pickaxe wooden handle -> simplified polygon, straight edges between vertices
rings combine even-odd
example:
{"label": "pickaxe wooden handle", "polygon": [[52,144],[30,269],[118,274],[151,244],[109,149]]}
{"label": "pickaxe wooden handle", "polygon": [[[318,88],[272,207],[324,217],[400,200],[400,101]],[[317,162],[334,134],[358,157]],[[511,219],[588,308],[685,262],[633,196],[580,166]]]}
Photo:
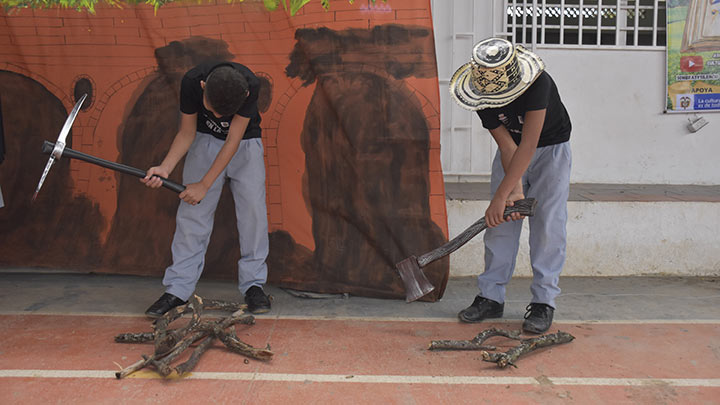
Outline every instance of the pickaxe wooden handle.
{"label": "pickaxe wooden handle", "polygon": [[[80,160],[109,169],[141,178],[146,177],[146,172],[142,170],[133,167],[99,158],[65,147],[62,152],[61,156]],[[175,192],[179,193],[185,190],[185,186],[174,182],[166,178],[158,176],[162,181],[162,186],[167,188]],[[42,153],[49,154],[53,152],[55,145],[49,141],[45,141],[42,146]]]}

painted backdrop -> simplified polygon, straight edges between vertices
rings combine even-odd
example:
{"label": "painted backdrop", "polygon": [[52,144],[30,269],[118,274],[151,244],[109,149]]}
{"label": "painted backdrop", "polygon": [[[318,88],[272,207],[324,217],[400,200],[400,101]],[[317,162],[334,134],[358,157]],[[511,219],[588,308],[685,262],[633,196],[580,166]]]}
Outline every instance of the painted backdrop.
{"label": "painted backdrop", "polygon": [[[313,1],[292,17],[283,10],[267,11],[259,1],[227,5],[223,1],[166,5],[155,13],[150,7],[98,8],[95,15],[68,10],[23,10],[0,14],[0,103],[6,152],[0,175],[6,207],[0,210],[0,267],[9,268],[43,267],[70,270],[161,276],[171,260],[170,248],[178,199],[172,191],[147,189],[135,178],[75,160],[61,159],[51,171],[35,203],[29,203],[48,156],[39,153],[43,140],[55,141],[70,109],[83,94],[89,94],[68,138],[68,147],[105,159],[144,169],[161,162],[178,128],[180,79],[186,70],[206,60],[232,60],[249,66],[263,81],[260,101],[267,173],[267,198],[270,233],[269,282],[274,285],[306,291],[404,299],[404,288],[393,264],[412,254],[421,254],[447,241],[447,222],[439,150],[439,98],[430,7],[428,0],[392,0],[374,5],[366,1],[333,1],[328,12]],[[239,250],[231,195],[225,192],[218,207],[203,278],[235,280]],[[437,290],[424,299],[435,300],[442,296],[449,272],[446,258],[423,269]],[[171,179],[181,182],[182,165],[178,165]]]}

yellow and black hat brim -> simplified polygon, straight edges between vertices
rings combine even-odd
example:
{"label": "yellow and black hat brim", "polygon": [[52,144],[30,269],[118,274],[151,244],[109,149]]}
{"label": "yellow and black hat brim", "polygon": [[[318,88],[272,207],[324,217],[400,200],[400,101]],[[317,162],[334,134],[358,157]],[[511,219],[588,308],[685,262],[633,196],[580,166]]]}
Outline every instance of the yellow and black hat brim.
{"label": "yellow and black hat brim", "polygon": [[521,73],[520,79],[514,86],[503,91],[491,94],[481,92],[473,85],[472,64],[470,63],[465,64],[458,68],[451,78],[449,86],[450,93],[454,100],[462,107],[469,110],[478,110],[501,107],[509,104],[520,96],[529,87],[545,68],[544,62],[535,54],[527,50],[521,46],[516,46],[517,58]]}

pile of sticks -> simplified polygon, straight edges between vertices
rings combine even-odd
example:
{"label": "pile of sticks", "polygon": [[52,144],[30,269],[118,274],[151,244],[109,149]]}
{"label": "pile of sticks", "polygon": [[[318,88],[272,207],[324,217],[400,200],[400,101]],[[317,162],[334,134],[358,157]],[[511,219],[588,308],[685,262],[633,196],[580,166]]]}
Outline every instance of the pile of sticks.
{"label": "pile of sticks", "polygon": [[[544,335],[533,338],[522,339],[520,331],[511,331],[494,328],[490,328],[481,332],[471,340],[435,340],[430,343],[429,350],[480,350],[484,361],[496,363],[500,368],[504,368],[509,365],[517,367],[515,363],[520,357],[537,349],[554,345],[571,342],[575,338],[570,334],[565,332],[559,331],[557,333]],[[492,353],[487,351],[497,350],[495,346],[487,346],[483,343],[490,338],[496,336],[501,336],[510,339],[520,341],[520,344],[503,353],[496,352]]]}
{"label": "pile of sticks", "polygon": [[[229,350],[254,359],[266,361],[271,359],[273,355],[269,345],[265,348],[255,348],[241,341],[235,333],[234,328],[227,330],[237,324],[252,325],[256,322],[254,316],[245,314],[246,304],[214,300],[205,300],[194,294],[186,304],[172,309],[153,322],[153,332],[123,333],[116,336],[115,341],[119,343],[135,343],[154,342],[154,353],[150,355],[142,355],[143,359],[127,367],[116,373],[116,378],[121,379],[143,368],[152,367],[165,378],[175,371],[179,376],[189,372],[197,365],[201,355],[211,347],[215,341],[221,341]],[[231,316],[213,320],[200,319],[204,310],[219,310],[232,312]],[[194,344],[196,345],[188,360],[174,367],[171,364],[182,354]],[[186,314],[190,314],[189,320],[184,326],[174,329],[168,329],[171,323]]]}

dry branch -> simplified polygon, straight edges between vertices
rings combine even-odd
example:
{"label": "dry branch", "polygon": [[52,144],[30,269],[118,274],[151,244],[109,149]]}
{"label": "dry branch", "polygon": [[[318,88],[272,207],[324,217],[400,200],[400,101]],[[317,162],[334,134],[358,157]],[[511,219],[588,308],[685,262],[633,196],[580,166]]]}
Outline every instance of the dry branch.
{"label": "dry branch", "polygon": [[206,336],[205,340],[202,341],[195,349],[188,360],[181,364],[176,367],[176,371],[178,375],[182,375],[192,370],[197,364],[201,355],[213,344],[216,339],[214,336]]}
{"label": "dry branch", "polygon": [[230,302],[217,300],[208,299],[203,301],[203,306],[204,310],[218,310],[228,312],[234,312],[242,310],[243,312],[247,309],[247,305],[234,302]]}
{"label": "dry branch", "polygon": [[515,361],[520,357],[537,349],[554,345],[571,342],[575,337],[566,332],[558,331],[557,333],[545,335],[529,339],[525,339],[521,341],[520,345],[514,347],[504,353],[488,353],[486,350],[481,353],[484,361],[495,362],[500,368],[504,368],[508,365],[516,366]]}
{"label": "dry branch", "polygon": [[155,336],[154,332],[140,332],[136,333],[124,333],[117,335],[114,339],[116,343],[142,343],[149,342],[153,341]]}
{"label": "dry branch", "polygon": [[[150,364],[154,366],[159,373],[164,377],[166,377],[172,373],[171,363],[194,343],[202,339],[208,335],[202,332],[195,332],[186,336],[172,348],[164,354],[155,353],[156,360],[152,361]],[[161,358],[160,361],[156,359]]]}
{"label": "dry branch", "polygon": [[[167,317],[163,316],[156,321],[153,326],[155,333],[154,344],[155,342],[155,354],[160,355],[168,352],[174,348],[183,337],[191,333],[199,322],[203,307],[203,299],[196,295],[193,295],[181,311],[177,311]],[[168,330],[167,327],[171,321],[182,315],[188,312],[192,313],[190,320],[184,327],[173,330]]]}
{"label": "dry branch", "polygon": [[[199,342],[188,360],[173,369],[180,375],[189,372],[197,365],[201,355],[209,349],[216,340],[222,341],[229,350],[259,360],[270,360],[273,355],[269,348],[255,348],[241,341],[235,334],[234,330],[226,331],[226,329],[238,324],[252,325],[256,322],[253,316],[244,314],[247,305],[238,303],[213,300],[204,300],[195,294],[187,304],[172,309],[153,322],[153,332],[123,333],[116,336],[115,341],[119,343],[135,343],[154,342],[155,348],[153,355],[142,355],[143,359],[115,374],[118,379],[126,377],[134,372],[146,367],[152,367],[161,375],[166,377],[173,372],[172,362],[193,345]],[[234,312],[231,316],[212,321],[200,319],[204,310],[221,310]],[[184,326],[174,329],[167,329],[171,323],[186,314],[190,314],[190,318]]]}
{"label": "dry branch", "polygon": [[270,360],[274,354],[270,349],[269,345],[265,348],[255,348],[243,342],[233,334],[230,334],[220,331],[216,335],[229,349],[237,353],[259,360]]}
{"label": "dry branch", "polygon": [[[554,334],[543,335],[535,338],[523,339],[520,331],[510,331],[494,328],[490,328],[479,333],[475,338],[468,340],[435,340],[430,343],[429,350],[480,350],[484,361],[494,362],[501,368],[511,365],[517,367],[515,363],[520,357],[537,349],[554,345],[570,342],[575,338],[568,333],[559,331]],[[486,350],[495,350],[495,346],[483,346],[483,343],[490,338],[496,336],[500,336],[514,340],[519,340],[520,344],[503,353],[490,353]]]}
{"label": "dry branch", "polygon": [[428,350],[495,350],[495,346],[484,346],[483,343],[491,337],[500,336],[516,340],[521,340],[519,331],[508,331],[495,328],[490,328],[479,333],[475,338],[468,340],[438,340],[432,341]]}
{"label": "dry branch", "polygon": [[126,377],[131,374],[147,366],[150,360],[147,356],[143,356],[143,360],[139,360],[139,361],[123,369],[115,374],[117,379],[121,379]]}

